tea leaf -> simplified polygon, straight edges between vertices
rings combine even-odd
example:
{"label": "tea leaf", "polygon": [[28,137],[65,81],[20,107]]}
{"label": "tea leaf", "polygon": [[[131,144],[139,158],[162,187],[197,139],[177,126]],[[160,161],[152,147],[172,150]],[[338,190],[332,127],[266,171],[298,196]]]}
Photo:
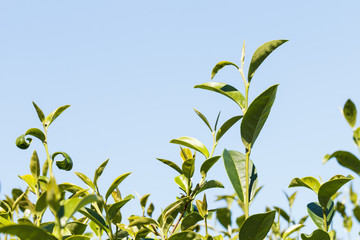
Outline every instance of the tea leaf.
{"label": "tea leaf", "polygon": [[87,185],[95,191],[96,190],[95,187],[94,183],[84,174],[79,172],[75,172],[76,175]]}
{"label": "tea leaf", "polygon": [[238,69],[240,68],[235,64],[231,62],[227,61],[222,61],[218,63],[217,63],[213,69],[212,71],[211,78],[212,79],[213,79],[219,70],[226,66],[232,65],[233,66],[237,68]]}
{"label": "tea leaf", "polygon": [[178,172],[178,173],[183,174],[183,173],[180,167],[174,163],[172,161],[158,158],[156,158],[156,159],[169,166]]}
{"label": "tea leaf", "polygon": [[109,188],[106,194],[105,200],[106,199],[107,200],[108,198],[114,190],[114,189],[118,187],[118,186],[127,176],[131,174],[131,172],[127,173],[121,175],[115,179]]}
{"label": "tea leaf", "polygon": [[245,98],[237,89],[230,85],[223,83],[213,82],[209,82],[203,84],[194,86],[194,88],[197,88],[204,89],[219,93],[229,98],[235,102],[243,109],[245,108],[245,102],[246,102]]}
{"label": "tea leaf", "polygon": [[52,159],[54,162],[55,157],[58,155],[62,155],[64,158],[64,160],[60,161],[56,161],[56,164],[58,168],[64,170],[69,171],[71,170],[73,166],[73,162],[69,155],[67,153],[63,152],[56,152],[52,155]]}
{"label": "tea leaf", "polygon": [[196,212],[193,212],[185,216],[182,222],[181,227],[181,231],[184,231],[193,226],[200,221],[204,219],[200,214]]}
{"label": "tea leaf", "polygon": [[328,181],[321,185],[318,192],[318,198],[319,202],[322,207],[326,207],[331,197],[345,184],[351,180],[355,178],[350,175],[347,176],[347,177],[340,175],[336,175]]}
{"label": "tea leaf", "polygon": [[278,212],[281,217],[289,223],[290,223],[290,218],[288,214],[287,215],[286,211],[279,207],[274,207],[274,209]]}
{"label": "tea leaf", "polygon": [[203,143],[202,143],[198,140],[192,137],[179,137],[181,138],[171,140],[170,143],[172,143],[182,145],[193,149],[200,152],[207,158],[209,157],[209,153],[206,147],[205,147]]}
{"label": "tea leaf", "polygon": [[360,222],[360,206],[356,206],[353,210],[354,215],[356,219]]}
{"label": "tea leaf", "polygon": [[349,169],[360,175],[360,160],[355,156],[351,153],[346,151],[337,151],[330,155],[325,155],[323,160],[323,164],[330,160],[332,158],[336,158],[337,162],[344,167]]}
{"label": "tea leaf", "polygon": [[35,103],[36,102],[32,102],[34,107],[36,111],[40,121],[43,123],[44,123],[45,119],[44,113],[42,111]]}
{"label": "tea leaf", "polygon": [[18,177],[23,180],[27,183],[31,190],[31,191],[36,192],[35,187],[36,189],[36,180],[32,175],[28,174],[21,176]]}
{"label": "tea leaf", "polygon": [[360,127],[358,128],[357,129],[353,131],[353,139],[355,143],[358,147],[359,149],[360,147]]}
{"label": "tea leaf", "polygon": [[57,238],[40,228],[33,225],[23,224],[11,224],[13,225],[9,225],[0,227],[0,232],[6,234],[14,235],[22,239],[31,240],[36,240],[40,239],[47,240],[57,240]]}
{"label": "tea leaf", "polygon": [[253,55],[249,66],[248,75],[248,82],[250,83],[254,74],[257,69],[268,56],[278,47],[284,43],[288,41],[289,40],[274,40],[264,44],[257,49]]}
{"label": "tea leaf", "polygon": [[208,172],[211,168],[221,157],[222,156],[217,156],[210,158],[204,161],[202,165],[201,166],[200,171],[203,178],[205,178]]}
{"label": "tea leaf", "polygon": [[197,114],[203,121],[206,125],[207,125],[211,132],[213,132],[213,131],[207,119],[202,113],[195,109],[193,109]]}
{"label": "tea leaf", "polygon": [[24,136],[29,135],[33,136],[37,138],[42,142],[46,141],[45,140],[45,136],[44,134],[40,129],[36,128],[30,128],[32,129],[28,129],[25,134],[26,135]]}
{"label": "tea leaf", "polygon": [[218,208],[220,209],[216,209],[216,215],[217,219],[220,223],[225,229],[228,229],[229,226],[231,226],[231,211],[227,208]]}
{"label": "tea leaf", "polygon": [[32,140],[31,138],[26,138],[25,140],[25,135],[22,135],[18,137],[15,142],[16,146],[21,149],[26,149],[31,145],[29,144],[33,141]]}
{"label": "tea leaf", "polygon": [[220,110],[216,119],[216,121],[214,127],[214,128],[215,133],[217,129],[217,126],[221,112]]}
{"label": "tea leaf", "polygon": [[319,190],[320,186],[320,185],[319,181],[315,178],[310,176],[311,177],[307,177],[301,178],[302,179],[296,178],[292,179],[292,180],[289,186],[288,186],[289,188],[294,187],[304,187],[308,188],[312,190],[317,194]]}
{"label": "tea leaf", "polygon": [[40,165],[38,156],[36,151],[34,151],[32,157],[31,156],[30,167],[30,172],[31,170],[32,175],[36,180],[36,182],[40,174]]}
{"label": "tea leaf", "polygon": [[44,121],[44,125],[47,129],[53,121],[65,110],[69,107],[71,106],[69,105],[64,105],[66,106],[62,106],[58,108],[49,114]]}
{"label": "tea leaf", "polygon": [[54,214],[54,215],[56,214],[60,207],[61,193],[57,184],[56,183],[55,179],[52,177],[49,182],[47,188],[46,201],[51,210]]}
{"label": "tea leaf", "polygon": [[195,159],[189,159],[185,161],[184,160],[182,167],[183,175],[184,173],[185,177],[189,178],[189,179],[193,176],[195,168]]}
{"label": "tea leaf", "polygon": [[198,193],[196,194],[198,194],[203,191],[207,189],[214,188],[224,188],[223,184],[222,184],[219,182],[215,180],[208,180],[210,181],[206,181],[198,191]]}
{"label": "tea leaf", "polygon": [[266,236],[270,229],[274,221],[276,211],[266,212],[268,213],[257,214],[253,215],[246,219],[242,226],[240,230],[239,237],[239,239],[244,240],[263,240]]}
{"label": "tea leaf", "polygon": [[109,160],[108,158],[107,160],[100,165],[96,170],[94,176],[94,180],[93,182],[96,187],[97,185],[97,181],[98,179],[102,174]]}
{"label": "tea leaf", "polygon": [[103,217],[93,210],[89,208],[85,207],[84,208],[79,210],[79,212],[88,218],[92,221],[98,226],[102,229],[106,231],[109,231],[109,229]]}
{"label": "tea leaf", "polygon": [[285,231],[282,235],[282,239],[286,239],[287,237],[293,233],[298,231],[305,226],[302,224],[295,224],[297,225],[293,225],[287,229]]}
{"label": "tea leaf", "polygon": [[342,112],[345,118],[351,127],[352,128],[354,128],[356,123],[357,111],[355,106],[353,102],[349,99],[348,99],[343,108],[343,112]]}
{"label": "tea leaf", "polygon": [[66,238],[66,240],[90,240],[91,238],[92,237],[81,235],[73,235],[71,236]]}
{"label": "tea leaf", "polygon": [[301,235],[301,239],[304,240],[330,240],[330,236],[329,235],[326,231],[319,229],[315,230],[311,235],[306,235],[302,233]]}
{"label": "tea leaf", "polygon": [[194,232],[190,231],[184,231],[182,232],[173,234],[168,240],[203,240],[203,237],[200,235]]}
{"label": "tea leaf", "polygon": [[240,120],[243,116],[239,115],[231,118],[224,123],[220,128],[216,134],[216,142],[218,142],[221,138],[234,124]]}
{"label": "tea leaf", "polygon": [[39,215],[46,210],[47,206],[47,202],[46,201],[47,197],[47,193],[45,190],[40,196],[37,201],[35,206],[35,210],[38,215]]}
{"label": "tea leaf", "polygon": [[120,200],[120,201],[113,204],[112,204],[108,210],[108,214],[110,219],[112,219],[123,206],[132,199],[134,199],[134,197],[133,195],[129,195],[122,200]]}
{"label": "tea leaf", "polygon": [[[321,229],[326,230],[325,227],[323,212],[322,206],[318,203],[316,202],[312,202],[307,205],[307,210],[310,217],[317,226]],[[327,225],[329,226],[332,220],[335,213],[335,211],[334,204],[332,200],[329,200],[328,204],[327,202],[326,213]]]}
{"label": "tea leaf", "polygon": [[182,174],[174,178],[176,184],[186,193],[187,193],[189,189],[188,188],[188,178],[187,178]]}
{"label": "tea leaf", "polygon": [[244,115],[241,125],[241,134],[242,140],[244,144],[247,149],[251,149],[253,146],[257,138],[269,115],[272,106],[274,102],[278,85],[274,85],[269,88],[261,94],[253,101]]}
{"label": "tea leaf", "polygon": [[130,223],[129,226],[130,227],[140,225],[138,226],[149,225],[154,225],[158,227],[159,227],[159,223],[153,219],[152,218],[144,217],[140,217]]}
{"label": "tea leaf", "polygon": [[147,212],[146,212],[149,217],[152,217],[152,214],[155,208],[153,203],[149,203],[151,204],[148,206]]}

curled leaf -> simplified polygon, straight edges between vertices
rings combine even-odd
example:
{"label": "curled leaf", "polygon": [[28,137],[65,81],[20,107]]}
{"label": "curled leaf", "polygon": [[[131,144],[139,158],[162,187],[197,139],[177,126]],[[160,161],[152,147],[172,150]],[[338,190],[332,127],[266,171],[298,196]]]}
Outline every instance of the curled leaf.
{"label": "curled leaf", "polygon": [[16,142],[15,142],[17,147],[21,149],[27,149],[30,145],[30,144],[32,141],[32,139],[30,138],[25,139],[25,135],[23,135],[19,136],[16,140]]}
{"label": "curled leaf", "polygon": [[227,61],[222,61],[218,63],[217,63],[213,69],[212,71],[211,78],[212,79],[213,79],[219,70],[226,66],[232,65],[233,66],[237,68],[238,69],[240,68],[235,64],[231,62]]}
{"label": "curled leaf", "polygon": [[70,171],[72,169],[73,165],[72,159],[70,157],[67,153],[63,152],[57,152],[52,155],[52,159],[54,162],[55,157],[60,154],[61,155],[65,158],[64,159],[63,161],[56,161],[56,166],[57,164],[58,168],[63,170]]}

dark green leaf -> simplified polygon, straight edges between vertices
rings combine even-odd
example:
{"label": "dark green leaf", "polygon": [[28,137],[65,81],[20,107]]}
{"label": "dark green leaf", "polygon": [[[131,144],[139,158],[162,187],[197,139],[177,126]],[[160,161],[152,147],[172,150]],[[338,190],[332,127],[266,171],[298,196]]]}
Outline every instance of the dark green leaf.
{"label": "dark green leaf", "polygon": [[102,174],[109,160],[108,158],[107,160],[100,165],[96,170],[94,176],[94,180],[93,182],[96,187],[97,185],[97,181],[98,179]]}
{"label": "dark green leaf", "polygon": [[37,214],[41,214],[42,212],[46,210],[47,206],[46,197],[47,192],[45,190],[40,196],[37,201],[35,206],[35,210]]}
{"label": "dark green leaf", "polygon": [[282,217],[289,223],[290,223],[290,218],[288,214],[287,215],[286,211],[279,207],[274,207],[274,208],[280,215]]}
{"label": "dark green leaf", "polygon": [[37,180],[40,175],[40,164],[38,156],[36,151],[34,151],[32,156],[31,158],[30,165],[30,169],[32,176]]}
{"label": "dark green leaf", "polygon": [[292,179],[292,180],[288,187],[290,188],[293,187],[304,187],[308,188],[312,190],[316,193],[318,193],[320,186],[320,185],[319,181],[315,178],[310,176],[311,177],[306,177],[299,179],[301,178],[296,178]]}
{"label": "dark green leaf", "polygon": [[194,232],[190,231],[184,231],[182,232],[173,234],[168,240],[203,240],[202,236]]}
{"label": "dark green leaf", "polygon": [[274,102],[278,85],[274,85],[266,90],[261,94],[253,101],[244,115],[241,125],[241,132],[242,140],[244,144],[247,149],[251,149],[253,146],[259,134],[265,123],[265,122],[269,115],[272,106]]}
{"label": "dark green leaf", "polygon": [[44,114],[40,108],[34,103],[36,102],[32,102],[35,109],[39,118],[39,119],[43,124],[45,119],[45,118]]}
{"label": "dark green leaf", "polygon": [[121,175],[115,179],[109,188],[106,194],[105,200],[106,198],[106,201],[111,194],[126,177],[132,173],[130,172],[128,173],[126,173]]}
{"label": "dark green leaf", "polygon": [[88,218],[92,221],[98,226],[102,229],[106,231],[110,230],[109,229],[103,217],[93,210],[89,208],[85,207],[84,209],[80,209],[79,212]]}
{"label": "dark green leaf", "polygon": [[224,68],[223,67],[231,65],[237,68],[238,69],[240,68],[235,64],[231,62],[227,61],[222,61],[218,63],[217,63],[213,69],[212,71],[211,78],[212,80],[214,77],[220,69]]}
{"label": "dark green leaf", "polygon": [[207,125],[211,132],[213,132],[213,131],[207,119],[202,113],[195,109],[193,109],[197,114],[203,121],[206,125]]}
{"label": "dark green leaf", "polygon": [[330,237],[328,233],[323,230],[319,229],[316,230],[310,235],[301,234],[301,239],[304,240],[330,240]]}
{"label": "dark green leaf", "polygon": [[217,129],[217,126],[221,112],[222,111],[219,111],[218,116],[217,116],[214,128],[215,133]]}
{"label": "dark green leaf", "polygon": [[182,169],[184,176],[190,179],[193,176],[195,168],[195,159],[187,159],[187,160],[183,162],[182,167]]}
{"label": "dark green leaf", "polygon": [[182,222],[181,226],[181,230],[184,231],[193,226],[200,221],[204,219],[200,214],[196,212],[193,212],[185,216]]}
{"label": "dark green leaf", "polygon": [[134,199],[134,197],[133,195],[129,195],[122,200],[120,200],[120,201],[113,204],[112,204],[108,210],[108,214],[110,219],[112,219],[123,206],[132,199]]}
{"label": "dark green leaf", "polygon": [[345,184],[351,180],[354,179],[350,174],[346,177],[341,175],[337,175],[331,178],[331,179],[320,186],[318,193],[318,198],[319,202],[322,207],[326,207],[331,197]]}
{"label": "dark green leaf", "polygon": [[171,161],[163,159],[157,158],[156,159],[169,166],[178,172],[178,173],[183,174],[183,173],[180,167]]}
{"label": "dark green leaf", "polygon": [[234,117],[233,117],[226,121],[220,128],[216,134],[216,142],[218,142],[221,138],[234,124],[240,120],[243,116],[236,116]]}
{"label": "dark green leaf", "polygon": [[346,151],[337,151],[330,155],[325,155],[324,159],[323,160],[323,164],[330,160],[332,158],[336,158],[337,162],[344,167],[349,169],[360,175],[360,160],[355,156],[351,153]]}
{"label": "dark green leaf", "polygon": [[87,185],[94,190],[95,190],[95,186],[93,182],[84,174],[79,172],[75,172],[76,175]]}
{"label": "dark green leaf", "polygon": [[[325,226],[323,214],[323,210],[320,204],[316,202],[312,202],[307,205],[307,210],[309,215],[318,228],[321,229],[325,230]],[[329,226],[333,218],[335,211],[335,209],[333,201],[330,200],[327,205],[326,212],[327,225]]]}
{"label": "dark green leaf", "polygon": [[147,194],[143,196],[140,200],[140,204],[143,209],[145,208],[148,198],[150,195],[151,194]]}
{"label": "dark green leaf", "polygon": [[0,232],[6,234],[15,235],[23,240],[40,240],[38,239],[45,240],[57,240],[57,238],[52,235],[48,233],[44,230],[38,227],[32,225],[24,224],[12,224],[14,225],[9,225],[0,227]]}
{"label": "dark green leaf", "polygon": [[171,140],[170,143],[172,143],[182,145],[193,149],[200,152],[201,153],[207,158],[209,157],[209,153],[207,149],[204,145],[203,143],[202,143],[198,140],[192,137],[179,137],[181,138]]}
{"label": "dark green leaf", "polygon": [[250,82],[254,74],[257,69],[268,56],[278,47],[284,43],[288,41],[289,40],[274,40],[264,44],[257,49],[253,55],[249,66],[248,77],[248,82]]}
{"label": "dark green leaf", "polygon": [[79,222],[70,222],[66,224],[66,229],[69,230],[72,235],[80,235],[84,233],[87,227],[87,224],[86,224]]}
{"label": "dark green leaf", "polygon": [[56,161],[56,166],[57,164],[58,168],[64,170],[69,171],[71,170],[73,166],[73,162],[69,155],[67,153],[63,152],[56,152],[52,155],[52,159],[54,162],[55,157],[58,155],[62,155],[64,158],[64,160],[60,161]]}
{"label": "dark green leaf", "polygon": [[355,217],[358,221],[359,223],[360,221],[360,206],[356,206],[353,210],[354,215]]}
{"label": "dark green leaf", "polygon": [[45,136],[44,134],[40,129],[36,128],[30,128],[32,129],[28,129],[25,134],[25,136],[29,135],[33,136],[37,138],[42,142],[46,141],[45,140]]}
{"label": "dark green leaf", "polygon": [[81,209],[88,204],[100,200],[98,196],[94,194],[90,195],[89,195],[84,198],[74,198],[74,197],[67,200],[63,203],[64,209],[64,215],[61,220],[61,221],[64,226],[67,222],[73,215],[76,212]]}
{"label": "dark green leaf", "polygon": [[205,178],[207,174],[207,173],[211,168],[221,157],[222,156],[216,156],[211,158],[210,158],[204,161],[202,165],[201,166],[200,171],[203,178]]}
{"label": "dark green leaf", "polygon": [[49,127],[52,122],[65,110],[69,107],[71,106],[69,105],[64,105],[66,106],[62,106],[58,108],[51,113],[47,116],[44,122],[45,127]]}
{"label": "dark green leaf", "polygon": [[90,240],[91,238],[91,237],[83,235],[73,235],[64,239],[67,240]]}
{"label": "dark green leaf", "polygon": [[249,181],[249,196],[248,198],[250,202],[256,193],[258,178],[257,171],[253,163],[249,158],[249,178],[250,179],[246,180],[246,175],[245,171],[246,167],[246,162],[245,155],[239,152],[230,150],[230,151],[225,149],[223,153],[224,164],[229,178],[240,200],[244,203],[244,197],[246,193],[246,181]]}
{"label": "dark green leaf", "polygon": [[237,89],[230,85],[223,83],[213,82],[209,82],[203,84],[194,86],[194,88],[197,88],[204,89],[219,93],[229,98],[235,102],[243,109],[245,108],[245,102],[246,102],[245,98]]}
{"label": "dark green leaf", "polygon": [[152,214],[155,208],[153,203],[150,203],[150,204],[147,210],[147,215],[150,217],[152,217]]}
{"label": "dark green leaf", "polygon": [[354,128],[356,123],[357,111],[355,106],[353,102],[349,99],[348,99],[343,108],[343,114],[345,118],[351,127]]}
{"label": "dark green leaf", "polygon": [[25,135],[22,135],[18,137],[15,142],[16,146],[21,149],[27,149],[30,145],[30,144],[32,141],[32,139],[30,138],[25,139]]}
{"label": "dark green leaf", "polygon": [[274,221],[276,211],[272,211],[267,213],[257,214],[253,215],[246,219],[242,226],[240,230],[239,236],[239,240],[263,240],[266,236],[270,229]]}
{"label": "dark green leaf", "polygon": [[216,209],[216,215],[217,219],[225,229],[228,229],[229,226],[231,226],[231,211],[227,208],[218,208],[220,209]]}
{"label": "dark green leaf", "polygon": [[200,188],[197,193],[198,194],[203,191],[207,189],[214,188],[224,188],[223,184],[222,184],[219,182],[215,180],[209,180],[211,181],[206,181]]}

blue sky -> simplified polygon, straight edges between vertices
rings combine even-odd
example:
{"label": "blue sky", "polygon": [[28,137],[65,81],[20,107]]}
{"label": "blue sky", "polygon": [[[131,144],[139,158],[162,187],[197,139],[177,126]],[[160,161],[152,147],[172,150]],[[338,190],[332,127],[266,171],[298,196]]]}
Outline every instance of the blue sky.
{"label": "blue sky", "polygon": [[[157,212],[173,200],[179,192],[173,180],[177,173],[154,159],[159,156],[180,163],[178,147],[169,143],[170,139],[192,135],[210,146],[212,138],[191,108],[199,109],[213,124],[218,111],[222,111],[221,121],[240,113],[234,103],[217,94],[193,88],[194,85],[210,81],[211,68],[222,59],[239,63],[242,44],[246,40],[246,69],[252,54],[259,45],[274,39],[290,39],[266,60],[253,78],[250,94],[251,100],[271,85],[279,83],[278,94],[269,118],[253,149],[252,158],[259,172],[259,184],[265,186],[251,208],[251,213],[263,212],[266,206],[286,206],[286,199],[281,191],[294,192],[287,187],[293,177],[320,176],[325,180],[336,174],[350,174],[333,160],[323,167],[321,162],[324,155],[340,149],[358,153],[351,139],[352,133],[339,110],[350,97],[360,109],[358,69],[360,48],[358,44],[360,17],[358,13],[360,6],[359,1],[347,1],[341,4],[337,1],[215,1],[209,0],[187,1],[4,1],[0,3],[1,88],[0,105],[2,112],[0,145],[2,149],[1,194],[8,194],[12,187],[26,187],[16,175],[28,174],[30,157],[33,150],[38,150],[42,163],[45,158],[41,144],[35,141],[27,151],[18,150],[14,143],[16,137],[32,127],[41,127],[31,102],[35,101],[47,114],[61,105],[72,104],[49,129],[49,147],[51,152],[66,151],[74,161],[74,170],[93,176],[96,167],[110,157],[110,162],[99,182],[103,193],[118,175],[132,170],[132,175],[121,184],[123,194],[152,194],[149,201],[154,201]],[[220,194],[233,193],[221,160],[210,173],[210,178],[220,180],[227,187],[223,190],[208,191],[210,201]],[[225,135],[215,154],[220,154],[224,148],[243,151],[238,125]],[[242,81],[237,71],[230,67],[222,70],[214,79],[243,89]],[[306,204],[317,197],[304,189],[299,189],[294,214],[297,219],[306,214]],[[73,172],[55,171],[58,181],[73,182],[83,186]],[[308,220],[308,233],[316,227]],[[141,210],[135,201],[131,208]],[[358,176],[354,181],[356,190],[359,180]],[[198,168],[203,160],[199,158]],[[359,224],[353,224],[358,231]]]}

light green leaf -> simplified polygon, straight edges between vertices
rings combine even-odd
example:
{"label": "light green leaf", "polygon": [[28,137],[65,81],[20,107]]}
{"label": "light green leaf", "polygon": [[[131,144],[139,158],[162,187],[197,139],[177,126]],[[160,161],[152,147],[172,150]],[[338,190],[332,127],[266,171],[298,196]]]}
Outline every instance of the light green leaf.
{"label": "light green leaf", "polygon": [[45,118],[44,114],[40,108],[34,103],[36,102],[32,102],[35,109],[39,118],[39,119],[43,124],[45,119]]}
{"label": "light green leaf", "polygon": [[213,79],[219,70],[226,66],[232,65],[233,66],[237,68],[238,69],[240,68],[235,64],[231,62],[227,61],[222,61],[218,63],[217,63],[213,69],[212,71],[211,78],[212,79]]}
{"label": "light green leaf", "polygon": [[105,200],[106,198],[106,201],[111,194],[126,177],[132,173],[130,172],[128,173],[126,173],[121,175],[115,179],[109,188],[106,194]]}
{"label": "light green leaf", "polygon": [[354,128],[356,123],[357,111],[355,106],[353,102],[349,99],[348,99],[343,108],[343,112],[342,112],[345,118],[351,127],[352,128]]}
{"label": "light green leaf", "polygon": [[331,197],[345,184],[351,180],[355,178],[350,175],[346,177],[341,175],[337,175],[331,178],[331,179],[320,186],[318,193],[318,198],[319,202],[322,207],[326,207]]}
{"label": "light green leaf", "polygon": [[178,172],[178,173],[183,174],[183,173],[180,167],[173,162],[165,159],[156,158],[156,159],[169,166]]}
{"label": "light green leaf", "polygon": [[38,239],[45,240],[57,240],[57,238],[52,235],[48,233],[44,230],[40,228],[33,225],[23,224],[12,224],[14,225],[9,225],[0,227],[0,232],[6,234],[15,235],[23,240],[40,240]]}
{"label": "light green leaf", "polygon": [[360,127],[358,128],[357,129],[353,131],[353,139],[355,143],[358,147],[359,149],[360,147]]}
{"label": "light green leaf", "polygon": [[328,233],[323,230],[319,229],[316,230],[310,235],[301,234],[301,239],[304,240],[330,240],[330,237]]}
{"label": "light green leaf", "polygon": [[128,202],[132,199],[134,199],[134,197],[133,195],[129,195],[122,200],[120,200],[120,201],[113,204],[112,204],[108,210],[108,214],[110,219],[111,219],[116,216],[116,215],[121,208]]}
{"label": "light green leaf", "polygon": [[40,175],[40,164],[38,156],[36,151],[34,151],[30,161],[30,170],[33,177],[37,180]]}
{"label": "light green leaf", "polygon": [[208,172],[211,168],[221,157],[222,156],[217,156],[210,158],[204,161],[202,165],[201,166],[200,171],[203,178],[205,178]]}
{"label": "light green leaf", "polygon": [[91,237],[83,235],[73,235],[65,239],[68,240],[90,240],[91,238]]}
{"label": "light green leaf", "polygon": [[293,233],[299,231],[300,229],[304,227],[304,225],[302,224],[296,224],[294,225],[293,225],[287,229],[285,231],[282,235],[282,239],[285,239]]}
{"label": "light green leaf", "polygon": [[330,160],[332,158],[336,158],[337,162],[344,167],[349,169],[360,175],[360,160],[355,156],[351,153],[346,151],[337,151],[330,155],[325,155],[323,160],[323,164]]}
{"label": "light green leaf", "polygon": [[278,85],[274,85],[266,90],[261,94],[253,101],[244,115],[241,125],[241,134],[242,140],[244,144],[247,149],[251,149],[255,142],[269,115],[272,106],[274,102]]}
{"label": "light green leaf", "polygon": [[96,170],[94,176],[94,180],[93,182],[96,187],[97,185],[98,178],[102,175],[102,174],[109,160],[108,158],[107,160],[100,165]]}
{"label": "light green leaf", "polygon": [[197,88],[204,89],[219,93],[229,98],[235,102],[243,109],[245,108],[245,103],[246,101],[244,96],[234,87],[230,85],[223,83],[213,82],[209,82],[203,84],[194,86],[194,88]]}
{"label": "light green leaf", "polygon": [[289,186],[288,186],[289,188],[294,187],[304,187],[308,188],[312,190],[317,194],[319,190],[320,186],[320,184],[318,180],[316,178],[309,176],[310,177],[306,177],[299,179],[301,178],[296,178],[292,179],[292,180]]}
{"label": "light green leaf", "polygon": [[52,156],[52,158],[53,162],[55,158],[57,155],[61,155],[65,158],[61,161],[56,161],[56,166],[57,164],[58,168],[64,170],[69,171],[71,170],[73,166],[73,162],[71,158],[67,153],[63,152],[55,152]]}
{"label": "light green leaf", "polygon": [[203,191],[207,189],[214,188],[224,188],[223,184],[222,184],[219,182],[215,180],[208,180],[210,181],[206,181],[201,187],[198,191],[197,194],[198,194]]}
{"label": "light green leaf", "polygon": [[[223,153],[224,163],[226,171],[234,189],[238,196],[241,201],[244,202],[246,191],[245,186],[246,188],[246,175],[245,171],[246,167],[246,162],[245,155],[239,152],[230,150],[230,151],[225,149]],[[251,201],[255,195],[257,186],[258,178],[257,171],[253,162],[249,159],[249,180],[248,178],[249,184],[249,201]]]}
{"label": "light green leaf", "polygon": [[190,179],[193,176],[195,168],[195,159],[187,159],[187,160],[183,162],[182,167],[182,169],[184,176]]}
{"label": "light green leaf", "polygon": [[32,129],[28,129],[25,134],[25,136],[29,135],[33,136],[37,138],[42,142],[46,141],[45,140],[45,136],[44,134],[40,129],[36,128],[30,128]]}
{"label": "light green leaf", "polygon": [[194,232],[190,231],[184,231],[182,232],[173,234],[168,240],[203,240],[202,236]]}
{"label": "light green leaf", "polygon": [[49,127],[52,122],[65,110],[69,107],[71,106],[69,105],[64,105],[66,106],[62,106],[58,108],[49,114],[44,121],[44,124],[46,128]]}
{"label": "light green leaf", "polygon": [[187,178],[182,174],[174,178],[176,184],[186,193],[187,193],[189,189],[188,188],[188,178]]}
{"label": "light green leaf", "polygon": [[96,190],[95,187],[94,183],[92,182],[90,178],[89,178],[84,174],[79,172],[75,172],[75,173],[84,183],[95,191]]}
{"label": "light green leaf", "polygon": [[196,212],[193,212],[185,216],[181,224],[181,230],[184,231],[193,226],[200,221],[202,221],[204,219],[200,214]]}
{"label": "light green leaf", "polygon": [[216,134],[216,142],[218,142],[221,138],[234,124],[240,120],[243,116],[239,115],[241,116],[236,116],[231,118],[224,123],[220,128]]}
{"label": "light green leaf", "polygon": [[208,127],[209,128],[212,133],[213,131],[207,119],[202,113],[195,109],[193,109],[196,113],[203,121]]}
{"label": "light green leaf", "polygon": [[130,223],[129,226],[130,227],[140,225],[138,226],[149,225],[154,225],[158,227],[159,227],[159,223],[153,219],[152,218],[144,217],[140,217]]}
{"label": "light green leaf", "polygon": [[36,186],[36,179],[30,174],[25,174],[27,175],[19,176],[19,178],[23,180],[27,183],[31,190],[31,191],[36,192],[35,190]]}
{"label": "light green leaf", "polygon": [[253,55],[249,66],[248,77],[248,82],[250,82],[255,72],[265,59],[278,47],[284,43],[288,41],[289,40],[274,40],[264,44],[257,49]]}
{"label": "light green leaf", "polygon": [[207,158],[209,157],[209,153],[207,149],[204,145],[203,143],[202,143],[198,140],[192,137],[179,137],[181,138],[171,140],[170,143],[172,143],[182,145],[193,149],[200,152],[201,153]]}
{"label": "light green leaf", "polygon": [[[318,203],[316,202],[312,202],[307,205],[307,210],[310,217],[319,229],[321,229],[325,230],[325,225],[324,221],[323,210],[322,206]],[[332,220],[335,213],[335,209],[334,204],[332,200],[329,200],[329,201],[326,208],[326,212],[327,226],[329,226],[330,225]]]}
{"label": "light green leaf", "polygon": [[253,215],[246,219],[242,226],[240,230],[239,236],[239,240],[263,240],[266,236],[270,229],[274,221],[276,211],[272,211],[267,213],[257,214]]}

